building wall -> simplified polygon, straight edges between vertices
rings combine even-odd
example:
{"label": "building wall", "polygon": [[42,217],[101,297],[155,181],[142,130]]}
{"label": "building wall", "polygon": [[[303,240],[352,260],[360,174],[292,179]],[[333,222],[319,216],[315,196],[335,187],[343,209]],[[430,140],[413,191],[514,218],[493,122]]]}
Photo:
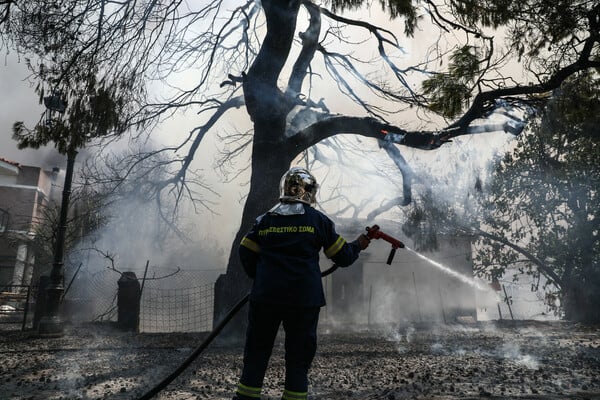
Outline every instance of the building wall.
{"label": "building wall", "polygon": [[36,224],[42,220],[42,208],[47,204],[52,189],[53,173],[34,166],[23,166],[0,158],[0,209],[7,212],[6,225],[4,231],[0,236],[0,287],[4,287],[9,284],[29,284],[35,259],[31,246]]}
{"label": "building wall", "polygon": [[[360,254],[358,261],[346,269],[339,269],[324,281],[328,305],[323,317],[332,323],[363,325],[401,323],[399,324],[442,322],[451,323],[456,321],[458,317],[476,317],[476,295],[474,287],[405,249],[398,249],[391,265],[386,264],[391,248],[390,244],[380,239],[372,241],[368,248]],[[463,237],[440,237],[438,250],[422,254],[469,279],[473,277],[472,251],[470,239]],[[397,238],[412,249],[412,242],[398,231],[397,225],[386,228],[382,226],[382,230],[391,236]],[[352,233],[343,236],[350,241],[359,235],[360,229],[346,229]],[[322,259],[322,270],[331,266],[331,261]]]}
{"label": "building wall", "polygon": [[16,186],[0,186],[0,203],[2,208],[8,212],[8,217],[7,230],[15,232],[27,233],[31,231],[33,226],[34,217],[37,217],[38,205],[41,199],[40,194],[36,187]]}

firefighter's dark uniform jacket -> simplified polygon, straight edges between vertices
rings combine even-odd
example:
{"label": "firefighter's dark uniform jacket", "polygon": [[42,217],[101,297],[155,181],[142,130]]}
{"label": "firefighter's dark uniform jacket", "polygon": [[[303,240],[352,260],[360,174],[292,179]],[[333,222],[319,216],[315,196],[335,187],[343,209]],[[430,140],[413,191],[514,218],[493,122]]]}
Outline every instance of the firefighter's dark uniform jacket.
{"label": "firefighter's dark uniform jacket", "polygon": [[254,281],[249,300],[256,302],[300,306],[324,306],[325,301],[319,264],[319,250],[324,249],[325,255],[341,267],[350,266],[357,258],[361,249],[357,242],[347,243],[344,238],[336,233],[334,223],[324,214],[304,203],[293,203],[300,213],[282,215],[275,212],[268,212],[258,218],[250,231],[242,240],[239,253],[245,271]]}

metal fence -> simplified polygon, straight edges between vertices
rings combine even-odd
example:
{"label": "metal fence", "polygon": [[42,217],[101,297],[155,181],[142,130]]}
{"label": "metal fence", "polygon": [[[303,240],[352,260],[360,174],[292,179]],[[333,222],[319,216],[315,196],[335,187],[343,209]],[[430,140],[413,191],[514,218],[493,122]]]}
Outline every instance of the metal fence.
{"label": "metal fence", "polygon": [[[144,281],[144,267],[134,271],[143,289],[140,300],[139,332],[202,332],[212,330],[214,283],[223,270],[207,269],[174,269],[151,267]],[[90,272],[82,268],[65,292],[63,307],[64,318],[71,323],[100,322],[116,322],[118,317],[117,305],[120,273],[108,269]],[[0,330],[33,329],[38,289],[37,285],[13,287],[0,298]]]}
{"label": "metal fence", "polygon": [[204,285],[186,288],[166,289],[151,287],[144,288],[140,310],[139,331],[144,332],[187,332],[210,331],[212,327],[213,305],[213,284],[202,284]]}
{"label": "metal fence", "polygon": [[559,319],[559,315],[548,305],[544,301],[544,291],[540,289],[539,291],[532,291],[530,282],[524,276],[520,281],[500,280],[495,301],[485,301],[485,307],[478,310],[478,317],[483,320],[527,320],[531,319],[536,320],[554,320]]}
{"label": "metal fence", "polygon": [[35,295],[37,288],[26,285],[14,285],[10,285],[2,288],[0,292],[0,326],[12,328],[17,327],[24,330],[31,315],[30,309],[31,299]]}
{"label": "metal fence", "polygon": [[[212,330],[214,299],[214,284],[217,278],[223,271],[214,269],[174,269],[151,267],[144,281],[144,267],[134,270],[143,289],[140,301],[139,331],[148,333],[189,332],[204,332]],[[83,268],[66,291],[63,306],[65,318],[74,323],[101,321],[116,322],[118,317],[117,304],[120,274],[110,269],[90,272]],[[555,319],[556,317],[541,300],[538,293],[532,293],[527,283],[506,281],[502,283],[504,291],[498,292],[498,298],[477,314],[484,319]],[[36,308],[37,286],[21,286],[8,288],[0,299],[0,329],[28,329],[34,326],[34,312]]]}
{"label": "metal fence", "polygon": [[[153,267],[144,281],[144,271],[140,270],[134,271],[143,289],[141,294],[139,328],[139,332],[191,332],[210,331],[212,327],[214,282],[222,270],[206,269],[185,269],[177,270]],[[65,297],[65,312],[74,322],[97,321],[117,321],[117,299],[119,274],[109,269],[93,273],[80,273]]]}

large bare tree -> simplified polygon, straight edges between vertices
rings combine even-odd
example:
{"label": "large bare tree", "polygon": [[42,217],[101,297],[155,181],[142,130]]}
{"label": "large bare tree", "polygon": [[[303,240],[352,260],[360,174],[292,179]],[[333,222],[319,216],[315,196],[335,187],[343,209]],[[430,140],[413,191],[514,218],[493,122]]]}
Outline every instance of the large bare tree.
{"label": "large bare tree", "polygon": [[[402,146],[434,150],[455,137],[487,129],[473,124],[492,115],[517,109],[530,110],[543,102],[548,92],[558,87],[566,78],[581,71],[600,68],[599,51],[600,29],[600,5],[593,1],[558,1],[550,3],[539,0],[509,1],[439,0],[432,1],[382,0],[378,3],[393,22],[369,21],[365,13],[354,13],[354,9],[380,6],[359,0],[334,0],[322,7],[309,0],[213,1],[193,5],[180,1],[123,2],[106,0],[37,1],[0,3],[0,33],[4,43],[25,53],[33,49],[41,61],[33,71],[40,77],[46,64],[60,65],[59,81],[66,78],[71,67],[89,62],[108,77],[122,79],[121,90],[131,90],[138,103],[138,112],[131,122],[147,126],[185,108],[198,111],[200,122],[180,145],[137,156],[133,162],[171,151],[172,178],[156,184],[157,199],[167,193],[179,198],[188,193],[195,201],[192,163],[205,136],[214,132],[221,121],[243,108],[252,124],[250,137],[240,136],[232,156],[251,146],[251,176],[238,234],[234,240],[226,274],[219,281],[216,294],[217,316],[238,299],[248,286],[236,255],[237,242],[255,218],[277,199],[278,180],[293,160],[312,146],[338,134],[356,134],[379,141],[383,150],[391,157],[403,179],[403,192],[386,206],[409,204],[413,174],[401,151]],[[56,48],[67,44],[78,49],[70,59],[45,59],[42,45]],[[169,88],[167,99],[148,101],[144,88],[151,78]],[[518,134],[524,122],[510,114],[504,129]],[[415,36],[419,40],[411,46],[423,59],[409,58],[403,50]],[[336,105],[341,94],[356,106],[348,112]]]}

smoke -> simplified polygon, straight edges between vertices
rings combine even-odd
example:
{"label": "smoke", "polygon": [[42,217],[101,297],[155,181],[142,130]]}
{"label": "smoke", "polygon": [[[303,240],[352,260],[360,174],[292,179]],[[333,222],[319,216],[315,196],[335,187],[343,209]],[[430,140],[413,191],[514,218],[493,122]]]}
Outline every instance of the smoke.
{"label": "smoke", "polygon": [[[138,159],[141,149],[134,152],[111,157],[106,154],[99,155],[97,162],[88,164],[78,179],[89,197],[83,197],[79,200],[100,207],[91,209],[92,220],[95,214],[101,226],[81,239],[68,255],[67,281],[72,277],[77,266],[82,265],[67,298],[82,304],[77,321],[89,321],[95,319],[114,319],[115,313],[117,282],[122,272],[134,272],[140,281],[145,273],[151,281],[146,283],[145,292],[169,297],[148,298],[152,308],[152,326],[144,325],[144,329],[167,331],[177,329],[172,324],[184,321],[187,325],[179,330],[190,330],[192,325],[210,328],[212,312],[212,292],[215,279],[225,271],[229,243],[228,228],[217,223],[218,215],[194,206],[184,197],[180,198],[176,208],[170,188],[162,192],[159,203],[156,196],[160,184],[171,177],[168,170],[153,167],[160,166],[166,159],[160,157],[152,162],[132,162]],[[208,203],[217,197],[210,192],[199,193]],[[153,145],[149,144],[143,151],[151,150]],[[128,169],[130,176],[123,180]]]}
{"label": "smoke", "polygon": [[540,364],[538,360],[534,356],[522,353],[521,348],[519,344],[514,342],[504,342],[502,347],[499,351],[500,356],[504,358],[512,361],[529,369],[538,369]]}
{"label": "smoke", "polygon": [[[372,329],[379,326],[407,327],[415,323],[431,325],[440,324],[453,324],[459,321],[476,321],[478,317],[478,298],[486,298],[495,307],[499,298],[485,283],[472,278],[471,243],[468,237],[462,239],[437,232],[438,244],[425,252],[425,257],[399,249],[391,266],[386,266],[385,261],[390,250],[388,244],[373,240],[366,252],[361,253],[357,268],[355,264],[348,269],[361,269],[353,279],[362,285],[341,282],[337,271],[331,279],[346,287],[345,291],[355,294],[345,300],[348,311],[336,309],[335,290],[329,290],[327,321],[333,329],[350,329],[352,323],[355,327],[368,325]],[[403,241],[408,247],[415,248],[415,243],[401,231],[410,207],[385,207],[387,201],[402,198],[402,178],[396,167],[375,142],[353,137],[343,137],[317,146],[313,151],[314,158],[318,161],[312,169],[321,184],[319,206],[336,221],[339,230],[348,239],[353,239],[364,227],[377,223],[383,231]],[[450,204],[460,206],[457,215],[468,225],[472,216],[471,204],[478,185],[484,186],[491,178],[492,167],[512,145],[513,135],[502,132],[489,132],[485,134],[458,138],[435,151],[424,151],[398,147],[415,173],[416,178],[413,187],[413,201],[420,202],[423,194],[428,194],[436,204],[446,207]],[[342,149],[344,157],[340,157],[341,152],[325,145],[333,144]],[[498,120],[490,120],[488,124],[498,126]]]}
{"label": "smoke", "polygon": [[[104,200],[108,206],[100,212],[106,217],[106,224],[79,242],[65,257],[65,276],[67,284],[81,263],[81,268],[67,295],[67,299],[94,298],[94,304],[80,304],[84,311],[89,311],[87,317],[110,308],[119,275],[113,271],[134,271],[139,279],[144,274],[146,262],[150,262],[148,276],[161,276],[175,273],[179,268],[183,271],[208,272],[200,276],[216,276],[225,270],[231,242],[239,225],[243,189],[230,182],[233,190],[229,191],[213,167],[211,157],[197,157],[188,173],[188,177],[194,175],[203,186],[190,186],[197,196],[203,196],[209,208],[190,204],[185,197],[181,199],[178,217],[172,226],[168,222],[173,204],[164,202],[161,207],[144,193],[133,190],[143,176],[144,170],[133,171],[134,179],[122,185],[130,189],[128,195],[122,192]],[[43,115],[44,107],[40,105],[33,87],[27,80],[28,73],[24,64],[9,54],[0,73],[0,89],[2,93],[0,123],[3,133],[0,137],[0,157],[26,165],[37,166],[47,169],[58,167],[64,171],[67,159],[51,146],[39,149],[19,150],[11,138],[12,126],[15,121],[24,121],[28,127],[33,127]],[[92,147],[80,151],[77,157],[75,174],[80,176],[81,170],[91,158],[97,159],[99,165],[105,163],[107,155],[129,150],[129,144],[144,142],[140,138],[125,137],[107,148]],[[201,121],[194,117],[173,115],[155,135],[172,146],[187,136]],[[186,285],[182,272],[161,282],[162,288]],[[216,152],[215,138],[206,138],[198,152]],[[165,144],[147,140],[145,149],[160,148]],[[91,191],[105,190],[98,181],[91,181]],[[64,174],[57,177],[57,185],[62,187]],[[187,149],[183,147],[179,149],[179,158]],[[117,171],[124,175],[128,168],[124,167]],[[210,170],[209,174],[202,176],[203,170]],[[85,180],[77,176],[76,181]],[[75,190],[79,182],[74,182]],[[199,285],[208,282],[195,282]]]}
{"label": "smoke", "polygon": [[[140,319],[140,330],[147,332],[210,330],[212,321],[212,289],[217,276],[224,272],[226,252],[217,241],[206,234],[206,224],[201,216],[194,216],[196,230],[186,230],[187,238],[177,234],[162,219],[155,203],[132,197],[125,197],[111,204],[109,221],[104,227],[85,238],[69,255],[70,270],[67,274],[67,280],[74,275],[74,266],[81,264],[81,268],[66,299],[81,305],[73,307],[73,320],[84,322],[96,320],[115,320],[117,315],[116,304],[118,282],[123,272],[133,272],[145,286]],[[150,280],[143,282],[142,277]]]}
{"label": "smoke", "polygon": [[159,210],[156,203],[133,197],[125,197],[116,202],[110,204],[110,216],[107,225],[85,239],[75,251],[96,252],[97,256],[91,257],[86,261],[88,268],[99,269],[108,264],[114,265],[116,269],[125,270],[142,267],[148,259],[153,265],[170,266],[169,268],[180,266],[209,269],[223,264],[217,260],[220,253],[216,252],[211,256],[204,254],[207,248],[215,248],[216,243],[205,237],[191,237],[195,232],[187,232],[190,237],[179,237],[159,214],[165,210]]}
{"label": "smoke", "polygon": [[411,324],[403,329],[395,326],[389,326],[383,330],[383,335],[387,340],[396,344],[396,349],[400,355],[408,351],[408,347],[415,339],[415,334],[416,330]]}
{"label": "smoke", "polygon": [[[507,331],[501,331],[493,324],[481,324],[476,326],[438,325],[426,328],[422,327],[416,329],[411,325],[404,328],[392,327],[381,332],[387,341],[393,342],[399,354],[404,354],[411,351],[418,351],[436,355],[442,355],[459,356],[463,359],[468,359],[472,356],[482,357],[497,360],[501,362],[532,370],[540,370],[540,359],[523,348],[530,346],[545,348],[549,343],[547,338],[540,330],[529,328]],[[491,347],[482,348],[480,343],[489,343]]]}
{"label": "smoke", "polygon": [[490,182],[493,167],[514,143],[514,136],[503,133],[489,133],[485,135],[469,136],[455,139],[453,143],[444,148],[439,149],[430,159],[416,162],[414,168],[421,181],[416,186],[417,193],[420,190],[427,193],[434,205],[443,208],[450,206],[457,217],[464,218],[463,222],[466,227],[470,224],[473,213],[475,195]]}

